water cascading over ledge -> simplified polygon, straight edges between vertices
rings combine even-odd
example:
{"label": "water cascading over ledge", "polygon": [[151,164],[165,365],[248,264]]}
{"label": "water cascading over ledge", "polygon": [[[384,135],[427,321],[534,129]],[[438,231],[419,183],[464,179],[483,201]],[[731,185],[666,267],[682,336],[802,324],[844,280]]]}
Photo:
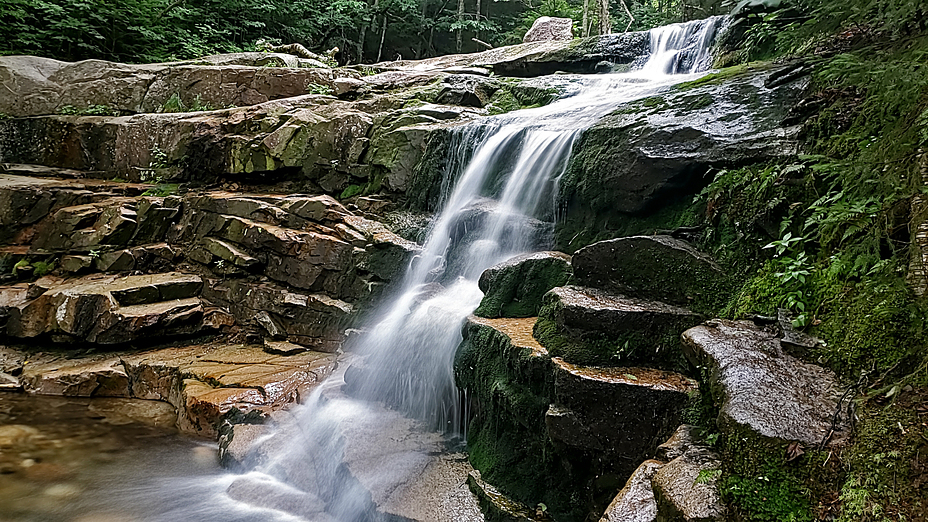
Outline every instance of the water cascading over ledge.
{"label": "water cascading over ledge", "polygon": [[[388,437],[397,424],[407,422],[391,412],[378,412],[374,402],[383,402],[410,418],[450,434],[460,433],[461,406],[454,380],[452,361],[461,339],[460,329],[465,317],[475,309],[483,296],[476,282],[483,270],[520,253],[547,248],[552,244],[553,221],[558,179],[564,174],[572,150],[582,131],[621,103],[655,94],[692,74],[708,66],[707,44],[724,19],[713,19],[653,31],[653,53],[640,70],[631,73],[579,79],[581,86],[576,93],[549,106],[500,116],[458,130],[459,143],[475,145],[456,149],[463,157],[448,162],[465,166],[462,171],[444,173],[455,182],[444,199],[423,250],[413,262],[393,299],[389,300],[351,350],[360,360],[345,374],[347,396],[333,389],[294,414],[303,431],[314,435],[280,444],[254,472],[297,486],[322,500],[326,512],[341,520],[357,520],[375,516],[370,504],[382,499],[360,484],[375,484],[374,488],[400,488],[421,472],[422,455],[407,451],[361,462],[349,456],[358,445],[377,447],[379,437]],[[381,426],[372,430],[358,429],[356,425]],[[367,441],[352,437],[375,437]]]}

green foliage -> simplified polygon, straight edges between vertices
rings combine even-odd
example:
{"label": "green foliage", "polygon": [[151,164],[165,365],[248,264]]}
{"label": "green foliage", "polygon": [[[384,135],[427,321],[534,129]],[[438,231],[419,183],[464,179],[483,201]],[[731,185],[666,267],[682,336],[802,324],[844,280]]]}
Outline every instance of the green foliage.
{"label": "green foliage", "polygon": [[201,95],[198,94],[194,96],[189,105],[185,104],[181,99],[179,94],[175,92],[160,106],[156,112],[163,113],[178,113],[187,112],[210,111],[220,109],[212,104],[203,101]]}
{"label": "green foliage", "polygon": [[306,90],[308,94],[328,95],[333,95],[334,91],[330,86],[314,83],[310,83],[306,85]]}
{"label": "green foliage", "polygon": [[79,108],[72,105],[66,105],[61,107],[57,111],[58,114],[65,115],[92,116],[114,116],[118,115],[118,112],[105,105],[92,105],[83,108]]}
{"label": "green foliage", "polygon": [[54,270],[55,266],[55,261],[48,262],[44,262],[41,261],[33,263],[33,275],[36,277],[41,277],[45,275]]}
{"label": "green foliage", "polygon": [[159,183],[154,187],[147,190],[142,194],[143,196],[162,197],[166,197],[177,193],[179,186],[178,184]]}
{"label": "green foliage", "polygon": [[15,263],[12,268],[12,275],[16,276],[18,271],[31,265],[28,259],[22,259]]}

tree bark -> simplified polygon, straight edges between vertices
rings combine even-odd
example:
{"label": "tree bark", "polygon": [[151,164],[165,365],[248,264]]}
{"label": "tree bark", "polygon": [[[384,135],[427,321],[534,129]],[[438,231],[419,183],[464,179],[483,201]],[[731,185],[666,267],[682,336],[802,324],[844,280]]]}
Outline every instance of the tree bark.
{"label": "tree bark", "polygon": [[[458,0],[457,20],[459,24],[463,22],[464,18],[465,6],[465,0]],[[462,51],[463,39],[463,28],[458,29],[456,36],[456,50],[459,55]]]}
{"label": "tree bark", "polygon": [[635,19],[628,7],[625,1],[626,0],[619,0],[622,6],[629,18],[630,19],[628,24],[624,32],[628,32],[628,31]]}
{"label": "tree bark", "polygon": [[387,16],[384,12],[383,21],[381,35],[378,50],[376,62],[380,62],[386,32],[387,28]]}
{"label": "tree bark", "polygon": [[599,34],[603,35],[612,33],[612,27],[609,9],[609,0],[599,0]]}
{"label": "tree bark", "polygon": [[589,36],[589,4],[590,0],[583,0],[582,13],[582,23],[581,36],[585,38]]}

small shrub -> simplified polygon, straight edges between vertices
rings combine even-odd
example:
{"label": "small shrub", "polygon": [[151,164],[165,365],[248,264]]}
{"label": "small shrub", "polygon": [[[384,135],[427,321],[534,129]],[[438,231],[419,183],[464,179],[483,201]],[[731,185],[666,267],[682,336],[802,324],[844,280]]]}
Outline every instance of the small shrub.
{"label": "small shrub", "polygon": [[306,85],[306,90],[308,94],[328,95],[332,95],[334,92],[332,88],[328,86],[315,83],[310,83]]}

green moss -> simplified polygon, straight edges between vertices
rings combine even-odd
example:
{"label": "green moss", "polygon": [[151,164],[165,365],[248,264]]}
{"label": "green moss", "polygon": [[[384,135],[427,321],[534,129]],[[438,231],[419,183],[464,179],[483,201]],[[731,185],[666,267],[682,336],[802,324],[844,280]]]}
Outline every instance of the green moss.
{"label": "green moss", "polygon": [[349,185],[343,190],[339,196],[339,199],[346,199],[351,198],[360,194],[363,192],[363,188],[358,185]]}
{"label": "green moss", "polygon": [[483,317],[493,318],[502,317],[520,318],[537,316],[542,305],[543,296],[551,289],[567,284],[572,274],[570,266],[566,260],[555,258],[527,260],[516,266],[511,266],[484,276],[488,279],[486,293],[474,314]]}
{"label": "green moss", "polygon": [[679,91],[683,91],[702,86],[711,85],[719,85],[732,78],[747,72],[770,66],[756,63],[743,64],[725,68],[713,73],[708,74],[698,79],[676,85],[675,89]]}

